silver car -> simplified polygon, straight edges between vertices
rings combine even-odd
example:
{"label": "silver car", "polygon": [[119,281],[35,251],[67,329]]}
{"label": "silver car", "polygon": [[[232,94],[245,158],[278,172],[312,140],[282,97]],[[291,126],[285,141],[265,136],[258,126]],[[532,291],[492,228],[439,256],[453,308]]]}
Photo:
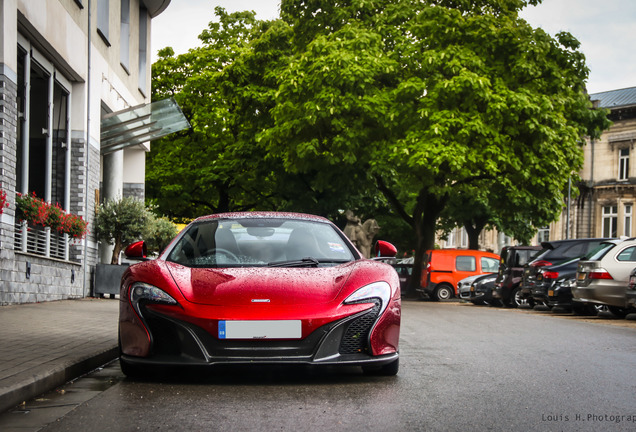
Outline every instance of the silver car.
{"label": "silver car", "polygon": [[601,253],[591,259],[579,262],[578,266],[576,287],[572,289],[573,301],[607,306],[614,315],[624,317],[628,309],[626,293],[631,271],[636,267],[636,239],[628,239],[630,240],[607,242],[615,244],[611,247],[607,248]]}
{"label": "silver car", "polygon": [[470,288],[473,281],[480,277],[484,274],[479,274],[477,275],[469,276],[459,281],[457,285],[457,292],[461,300],[470,301]]}

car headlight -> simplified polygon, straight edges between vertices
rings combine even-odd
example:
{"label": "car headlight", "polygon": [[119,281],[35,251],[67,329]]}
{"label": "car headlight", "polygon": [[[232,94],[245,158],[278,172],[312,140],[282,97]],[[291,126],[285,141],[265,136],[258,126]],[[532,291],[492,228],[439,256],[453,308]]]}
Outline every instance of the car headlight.
{"label": "car headlight", "polygon": [[133,283],[129,291],[130,300],[136,312],[141,316],[139,305],[139,301],[147,301],[153,303],[176,305],[177,301],[164,291],[152,285],[140,282]]}
{"label": "car headlight", "polygon": [[350,295],[343,303],[345,304],[368,303],[373,303],[373,299],[380,299],[381,303],[380,310],[378,316],[381,315],[387,306],[391,296],[391,286],[386,282],[382,281],[369,284],[360,288]]}

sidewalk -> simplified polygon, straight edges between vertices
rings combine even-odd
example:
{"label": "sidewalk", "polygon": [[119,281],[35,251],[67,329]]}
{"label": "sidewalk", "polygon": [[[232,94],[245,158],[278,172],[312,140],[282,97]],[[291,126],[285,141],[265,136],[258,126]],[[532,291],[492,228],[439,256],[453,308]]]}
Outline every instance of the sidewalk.
{"label": "sidewalk", "polygon": [[79,299],[30,304],[0,306],[0,413],[4,411],[96,368],[116,358],[118,354],[117,333],[119,299]]}

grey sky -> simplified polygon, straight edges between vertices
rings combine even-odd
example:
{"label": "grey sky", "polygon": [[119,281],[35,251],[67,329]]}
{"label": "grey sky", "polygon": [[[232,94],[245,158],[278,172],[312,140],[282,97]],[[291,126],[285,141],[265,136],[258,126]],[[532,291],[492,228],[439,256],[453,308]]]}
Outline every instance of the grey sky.
{"label": "grey sky", "polygon": [[[593,93],[636,86],[636,57],[633,52],[636,45],[636,0],[545,0],[537,7],[531,7],[522,12],[522,16],[535,27],[541,27],[549,33],[553,35],[560,31],[570,31],[581,43],[581,51],[585,54],[590,72],[588,83],[588,92]],[[169,7],[163,13],[153,20],[152,29],[152,60],[156,60],[156,51],[166,46],[172,46],[177,53],[184,53],[190,48],[199,45],[198,35],[214,17],[214,6],[223,6],[227,11],[254,10],[258,19],[273,19],[278,16],[280,0],[172,0]]]}

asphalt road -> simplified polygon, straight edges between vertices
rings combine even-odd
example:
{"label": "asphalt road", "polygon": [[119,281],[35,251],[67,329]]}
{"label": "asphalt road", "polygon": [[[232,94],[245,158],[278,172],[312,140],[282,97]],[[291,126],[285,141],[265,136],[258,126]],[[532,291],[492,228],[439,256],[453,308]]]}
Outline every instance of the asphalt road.
{"label": "asphalt road", "polygon": [[[366,377],[356,369],[333,369],[233,368],[173,376],[145,382],[125,380],[114,363],[98,374],[109,383],[99,390],[99,384],[85,386],[91,394],[60,419],[49,424],[44,431],[250,431],[465,431],[594,431],[636,430],[636,327],[630,323],[617,326],[604,320],[556,317],[552,314],[473,306],[469,304],[404,301],[401,340],[401,368],[398,377]],[[79,382],[61,391],[77,399]],[[63,397],[51,404],[64,406]]]}

